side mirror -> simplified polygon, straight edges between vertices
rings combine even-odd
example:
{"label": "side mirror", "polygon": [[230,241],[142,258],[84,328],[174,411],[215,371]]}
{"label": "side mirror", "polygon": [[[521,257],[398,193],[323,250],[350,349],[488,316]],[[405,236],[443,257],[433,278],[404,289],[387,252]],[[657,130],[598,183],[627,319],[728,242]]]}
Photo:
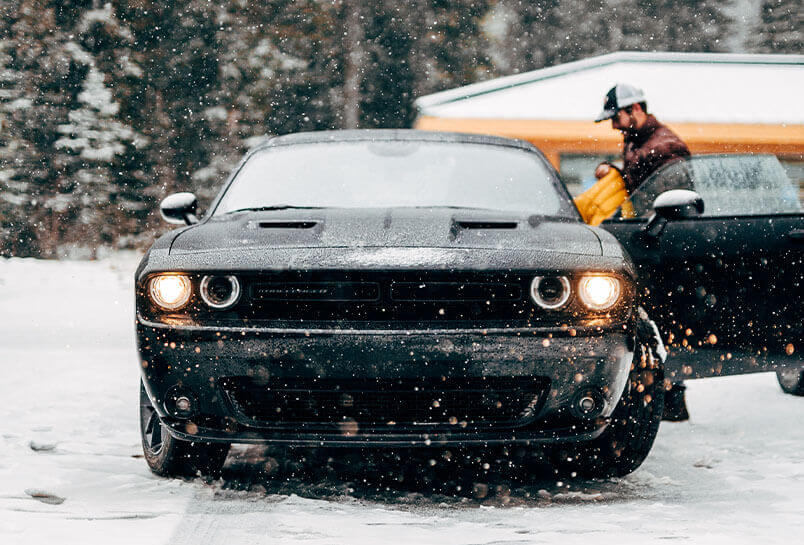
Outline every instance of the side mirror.
{"label": "side mirror", "polygon": [[191,225],[199,222],[196,214],[198,202],[196,197],[193,193],[184,192],[169,195],[160,203],[160,211],[162,216],[165,221],[172,224]]}
{"label": "side mirror", "polygon": [[703,213],[704,209],[704,202],[700,195],[694,191],[682,189],[674,189],[662,193],[654,200],[653,207],[657,215],[667,220],[672,220],[685,219],[695,217]]}

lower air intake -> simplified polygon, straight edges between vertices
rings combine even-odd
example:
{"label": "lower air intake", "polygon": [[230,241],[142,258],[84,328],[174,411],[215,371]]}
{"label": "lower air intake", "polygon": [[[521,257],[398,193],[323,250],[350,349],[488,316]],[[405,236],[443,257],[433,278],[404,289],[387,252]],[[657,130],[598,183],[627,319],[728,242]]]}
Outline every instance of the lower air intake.
{"label": "lower air intake", "polygon": [[442,427],[481,428],[523,425],[535,418],[549,388],[549,380],[536,377],[416,378],[390,379],[277,379],[263,383],[242,376],[223,380],[223,388],[236,411],[253,422],[270,427],[303,424],[338,425],[344,422],[353,422],[364,428],[401,428]]}

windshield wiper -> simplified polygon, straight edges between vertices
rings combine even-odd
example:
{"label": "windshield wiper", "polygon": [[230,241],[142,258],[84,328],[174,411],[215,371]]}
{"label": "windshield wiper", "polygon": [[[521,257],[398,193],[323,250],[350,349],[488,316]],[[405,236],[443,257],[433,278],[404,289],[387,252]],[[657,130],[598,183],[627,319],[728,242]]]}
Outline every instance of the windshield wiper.
{"label": "windshield wiper", "polygon": [[395,208],[405,208],[424,209],[441,208],[445,209],[464,210],[479,210],[494,211],[497,209],[478,207],[461,206],[453,205],[416,205],[412,206],[401,206]]}
{"label": "windshield wiper", "polygon": [[269,211],[291,209],[320,209],[325,207],[315,206],[302,206],[283,204],[279,204],[275,205],[256,207],[250,207],[233,210],[226,212],[226,214],[230,214],[247,211]]}

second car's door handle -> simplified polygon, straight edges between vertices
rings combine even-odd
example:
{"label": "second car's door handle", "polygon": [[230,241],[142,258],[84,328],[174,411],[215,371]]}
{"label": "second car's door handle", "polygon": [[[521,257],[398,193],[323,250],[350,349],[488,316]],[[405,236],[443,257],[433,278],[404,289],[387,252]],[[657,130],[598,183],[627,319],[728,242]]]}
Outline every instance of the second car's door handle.
{"label": "second car's door handle", "polygon": [[804,242],[804,229],[794,229],[788,233],[788,238],[795,242]]}

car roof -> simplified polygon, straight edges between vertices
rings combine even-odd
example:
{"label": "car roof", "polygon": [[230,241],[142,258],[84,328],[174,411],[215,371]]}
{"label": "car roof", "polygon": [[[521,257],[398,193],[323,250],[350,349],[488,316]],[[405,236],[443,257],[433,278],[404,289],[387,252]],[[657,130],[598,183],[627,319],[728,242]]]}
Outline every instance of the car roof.
{"label": "car roof", "polygon": [[295,133],[272,137],[254,148],[253,151],[277,146],[299,144],[344,142],[355,141],[406,141],[479,144],[504,146],[525,149],[531,151],[539,151],[535,147],[526,141],[489,135],[462,133],[427,131],[411,129],[356,129],[352,130],[333,130]]}

